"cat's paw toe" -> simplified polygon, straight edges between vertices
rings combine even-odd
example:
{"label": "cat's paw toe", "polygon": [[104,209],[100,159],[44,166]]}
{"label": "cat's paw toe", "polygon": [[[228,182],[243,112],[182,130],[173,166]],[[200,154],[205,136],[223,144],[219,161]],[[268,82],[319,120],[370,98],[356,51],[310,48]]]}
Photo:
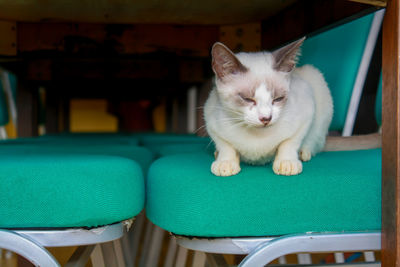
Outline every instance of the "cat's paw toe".
{"label": "cat's paw toe", "polygon": [[311,159],[312,155],[310,150],[306,148],[302,148],[299,153],[299,155],[300,159],[304,162],[309,161]]}
{"label": "cat's paw toe", "polygon": [[300,160],[275,160],[273,164],[273,170],[275,174],[282,175],[286,175],[286,176],[299,174],[300,173],[302,172],[302,164]]}
{"label": "cat's paw toe", "polygon": [[236,174],[240,172],[240,166],[238,162],[234,161],[224,160],[226,161],[214,161],[211,167],[211,171],[214,175],[219,176],[231,176]]}

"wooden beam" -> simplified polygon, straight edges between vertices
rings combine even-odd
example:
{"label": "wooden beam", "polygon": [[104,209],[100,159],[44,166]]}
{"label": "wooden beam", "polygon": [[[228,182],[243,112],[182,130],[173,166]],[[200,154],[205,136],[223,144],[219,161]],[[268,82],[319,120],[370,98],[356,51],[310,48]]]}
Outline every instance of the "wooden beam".
{"label": "wooden beam", "polygon": [[259,51],[261,48],[261,23],[248,23],[250,24],[230,25],[226,25],[220,27],[219,41],[223,43],[230,48],[233,52],[250,51]]}
{"label": "wooden beam", "polygon": [[[19,62],[15,72],[25,79],[32,81],[50,82],[65,81],[73,79],[85,79],[92,80],[96,79],[105,80],[113,80],[122,79],[127,80],[150,79],[148,80],[178,81],[186,83],[200,83],[206,80],[211,75],[210,64],[208,60],[204,58],[182,58],[175,56],[168,56],[159,55],[157,58],[153,57],[119,57],[106,59],[104,58],[72,58],[60,57],[53,59],[29,59]],[[8,64],[2,64],[7,68]]]}
{"label": "wooden beam", "polygon": [[283,44],[302,37],[306,35],[310,36],[340,24],[367,13],[377,10],[377,8],[372,6],[348,1],[338,0],[309,0],[305,1],[299,1],[274,16],[262,22],[262,49],[270,50],[278,47]]}
{"label": "wooden beam", "polygon": [[381,7],[386,7],[387,3],[387,1],[385,0],[348,0],[350,1],[362,3]]}
{"label": "wooden beam", "polygon": [[18,23],[18,53],[21,54],[37,51],[55,51],[65,53],[69,55],[74,54],[94,56],[99,55],[106,57],[109,56],[139,54],[159,52],[167,52],[182,56],[187,56],[208,57],[210,48],[214,42],[218,39],[218,26],[185,26],[163,25],[117,25],[95,24],[50,23]]}
{"label": "wooden beam", "polygon": [[44,4],[35,0],[14,1],[12,0],[4,0],[0,2],[0,19],[7,20],[37,22],[45,21],[50,22],[61,22],[70,21],[92,23],[125,24],[153,24],[157,23],[162,24],[178,24],[207,25],[241,23],[247,23],[253,21],[258,21],[272,14],[276,13],[283,8],[293,3],[295,0],[274,1],[254,0],[250,2],[244,1],[220,0],[204,0],[200,1],[194,0],[177,0],[161,1],[155,0],[113,1],[83,0],[78,1],[64,0],[51,1]]}
{"label": "wooden beam", "polygon": [[14,56],[18,53],[17,52],[16,46],[17,42],[16,23],[14,22],[4,21],[0,21],[0,55],[5,56]]}
{"label": "wooden beam", "polygon": [[383,73],[383,96],[382,131],[382,267],[396,266],[400,266],[400,96],[399,92],[400,74],[400,39],[399,35],[400,27],[400,5],[398,0],[389,0],[387,7],[383,25],[382,69]]}

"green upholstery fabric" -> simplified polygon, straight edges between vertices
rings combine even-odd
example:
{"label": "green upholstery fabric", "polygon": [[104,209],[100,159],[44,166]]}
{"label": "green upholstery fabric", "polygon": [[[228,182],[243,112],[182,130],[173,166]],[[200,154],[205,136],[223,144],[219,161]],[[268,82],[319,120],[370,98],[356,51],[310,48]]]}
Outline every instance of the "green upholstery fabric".
{"label": "green upholstery fabric", "polygon": [[37,228],[94,227],[113,223],[134,217],[142,210],[144,203],[144,187],[143,176],[140,166],[135,162],[126,158],[109,156],[93,155],[60,154],[54,153],[49,154],[25,155],[17,154],[0,154],[0,228]]}
{"label": "green upholstery fabric", "polygon": [[184,134],[162,133],[139,133],[133,135],[138,138],[140,144],[144,146],[150,150],[158,157],[175,154],[187,153],[200,152],[202,151],[207,152],[214,152],[214,145],[210,138],[206,137],[201,137],[191,134]]}
{"label": "green upholstery fabric", "polygon": [[311,64],[321,70],[325,77],[332,94],[334,105],[334,114],[330,129],[333,130],[341,131],[344,125],[348,107],[357,73],[373,18],[373,14],[370,14],[354,21],[306,39],[303,45],[299,65],[307,64]]}
{"label": "green upholstery fabric", "polygon": [[78,143],[83,145],[87,144],[92,145],[117,144],[121,144],[138,145],[139,140],[136,138],[131,136],[119,134],[81,134],[77,135],[48,135],[42,136],[38,138],[42,142],[56,143],[61,144],[61,143],[72,144]]}
{"label": "green upholstery fabric", "polygon": [[41,137],[50,138],[58,138],[62,137],[75,138],[83,138],[92,137],[99,138],[109,137],[113,138],[118,137],[129,137],[132,135],[131,134],[123,132],[59,132],[61,133],[52,134],[48,134]]}
{"label": "green upholstery fabric", "polygon": [[67,145],[63,144],[41,143],[4,145],[0,145],[0,155],[6,155],[15,154],[29,156],[53,154],[75,154],[98,155],[107,155],[124,157],[136,161],[142,169],[143,173],[146,173],[154,158],[154,154],[145,148],[129,145],[114,144],[98,145],[87,145],[83,146],[79,144],[77,145],[69,144]]}
{"label": "green upholstery fabric", "polygon": [[242,170],[238,175],[230,177],[216,177],[209,170],[214,157],[205,153],[174,155],[161,158],[154,162],[149,171],[146,190],[146,214],[151,221],[165,230],[181,235],[211,237],[266,236],[296,233],[330,231],[351,231],[378,230],[381,226],[381,150],[366,150],[368,151],[328,152],[319,154],[309,162],[305,163],[303,173],[297,176],[279,176],[272,173],[271,166],[249,166],[242,164]]}
{"label": "green upholstery fabric", "polygon": [[198,143],[179,143],[175,144],[161,144],[152,146],[148,146],[148,147],[156,156],[157,157],[161,157],[169,155],[188,153],[201,152],[209,153],[211,154],[215,151],[215,147],[213,143],[206,144]]}
{"label": "green upholstery fabric", "polygon": [[205,137],[200,137],[193,134],[185,134],[163,133],[138,133],[138,134],[131,135],[137,138],[138,138],[141,145],[148,146],[163,144],[190,143],[188,144],[195,143],[208,144],[210,141],[210,139]]}
{"label": "green upholstery fabric", "polygon": [[0,145],[3,144],[28,144],[37,143],[41,145],[63,145],[67,146],[72,145],[80,145],[84,146],[91,145],[112,145],[116,144],[125,145],[138,145],[138,139],[134,137],[129,136],[115,135],[81,135],[77,136],[73,135],[50,135],[48,136],[44,136],[29,138],[22,138],[12,139],[5,141],[0,141]]}

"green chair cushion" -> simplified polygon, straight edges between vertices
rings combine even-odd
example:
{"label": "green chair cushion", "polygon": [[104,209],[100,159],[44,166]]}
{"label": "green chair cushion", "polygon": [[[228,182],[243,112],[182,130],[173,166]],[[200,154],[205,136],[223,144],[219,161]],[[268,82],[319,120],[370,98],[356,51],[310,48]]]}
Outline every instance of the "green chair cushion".
{"label": "green chair cushion", "polygon": [[75,145],[87,146],[90,145],[113,145],[117,144],[124,145],[138,145],[139,140],[136,138],[131,136],[119,134],[61,134],[57,135],[46,135],[38,137],[22,138],[3,140],[0,141],[0,145],[5,144],[28,144],[37,143],[41,145],[66,145],[64,146]]}
{"label": "green chair cushion", "polygon": [[144,183],[143,176],[140,166],[135,162],[126,158],[110,156],[70,154],[66,155],[54,153],[48,154],[27,155],[17,154],[0,154],[0,228],[46,228],[95,227],[109,224],[134,217],[142,210],[144,203]]}
{"label": "green chair cushion", "polygon": [[142,169],[143,173],[147,173],[149,167],[154,159],[154,154],[147,149],[143,147],[128,145],[117,144],[93,145],[81,145],[78,141],[78,144],[65,144],[48,142],[42,143],[34,142],[29,144],[20,144],[4,145],[8,143],[4,143],[0,144],[0,155],[16,154],[30,156],[34,156],[38,154],[44,155],[51,154],[75,154],[98,155],[107,155],[124,157],[136,161]]}
{"label": "green chair cushion", "polygon": [[207,143],[209,144],[203,143],[175,143],[169,144],[171,143],[168,143],[164,144],[157,144],[145,146],[154,153],[156,157],[161,157],[169,155],[178,154],[188,153],[201,152],[212,153],[215,151],[215,147],[213,143]]}
{"label": "green chair cushion", "polygon": [[136,133],[138,134],[134,134],[131,136],[138,138],[140,144],[146,146],[150,146],[162,144],[167,144],[186,143],[190,144],[195,143],[207,144],[210,143],[210,138],[206,137],[200,137],[196,135],[192,134],[185,134],[163,133]]}
{"label": "green chair cushion", "polygon": [[28,138],[33,139],[39,142],[44,142],[61,144],[65,144],[67,145],[72,144],[93,145],[115,144],[138,145],[139,140],[136,138],[128,135],[120,134],[98,134],[92,133],[94,134],[87,134],[53,135],[47,135],[36,138]]}
{"label": "green chair cushion", "polygon": [[332,94],[334,105],[334,114],[330,129],[340,131],[343,129],[350,100],[359,65],[363,54],[370,27],[374,14],[371,14],[306,39],[302,47],[299,65],[307,64],[311,64],[321,70],[324,75]]}
{"label": "green chair cushion", "polygon": [[381,150],[365,150],[367,151],[327,152],[319,154],[309,162],[304,163],[303,174],[287,177],[273,174],[270,166],[250,166],[242,164],[242,171],[237,175],[230,177],[217,177],[210,173],[210,166],[213,160],[212,154],[198,153],[166,156],[155,161],[149,171],[146,190],[146,214],[151,221],[162,228],[179,235],[209,237],[267,236],[307,232],[380,230],[381,226]]}
{"label": "green chair cushion", "polygon": [[138,133],[133,135],[139,139],[139,143],[147,148],[151,151],[158,157],[175,154],[188,153],[198,152],[205,151],[210,151],[214,149],[214,145],[210,138],[206,137],[200,137],[193,134],[185,134],[163,133]]}

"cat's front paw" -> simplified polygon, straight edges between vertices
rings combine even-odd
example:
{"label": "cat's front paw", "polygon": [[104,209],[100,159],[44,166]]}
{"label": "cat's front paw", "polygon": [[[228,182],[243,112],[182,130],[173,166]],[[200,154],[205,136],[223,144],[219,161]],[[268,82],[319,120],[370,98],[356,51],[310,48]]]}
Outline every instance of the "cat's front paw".
{"label": "cat's front paw", "polygon": [[231,160],[224,160],[222,161],[215,161],[212,163],[211,170],[212,173],[217,176],[231,176],[236,174],[240,172],[241,169],[240,166],[239,162]]}
{"label": "cat's front paw", "polygon": [[302,148],[299,153],[299,155],[300,159],[304,162],[309,161],[311,159],[312,155],[310,150],[306,148]]}
{"label": "cat's front paw", "polygon": [[273,164],[273,170],[275,174],[281,175],[285,175],[287,176],[292,175],[296,175],[302,172],[302,165],[301,161],[296,159],[297,160],[275,160]]}

